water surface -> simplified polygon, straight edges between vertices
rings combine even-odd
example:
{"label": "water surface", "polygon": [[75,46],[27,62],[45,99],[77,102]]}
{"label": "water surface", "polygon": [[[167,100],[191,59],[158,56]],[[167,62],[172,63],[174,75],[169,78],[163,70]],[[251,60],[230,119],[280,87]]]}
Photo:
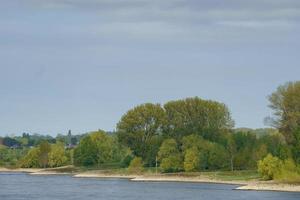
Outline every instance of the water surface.
{"label": "water surface", "polygon": [[132,182],[127,180],[113,179],[74,178],[70,176],[33,176],[23,173],[0,173],[0,200],[75,200],[300,200],[300,193],[275,192],[241,191],[233,189],[237,187],[233,185],[213,184],[191,183],[159,182]]}

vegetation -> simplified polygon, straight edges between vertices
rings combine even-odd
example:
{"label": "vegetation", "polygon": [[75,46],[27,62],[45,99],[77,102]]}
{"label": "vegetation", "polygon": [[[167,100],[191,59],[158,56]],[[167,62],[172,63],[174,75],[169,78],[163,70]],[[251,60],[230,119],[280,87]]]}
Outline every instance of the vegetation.
{"label": "vegetation", "polygon": [[[55,138],[50,136],[32,135],[25,133],[21,136],[0,138],[0,165],[5,166],[38,167],[57,167],[67,165],[74,165],[79,167],[105,169],[113,169],[128,168],[129,173],[138,173],[159,167],[159,171],[164,173],[177,172],[194,173],[214,171],[221,171],[235,175],[240,171],[248,171],[253,172],[257,170],[263,179],[268,180],[290,181],[299,182],[300,148],[300,82],[292,82],[279,87],[269,98],[271,107],[274,111],[274,118],[269,118],[274,128],[252,130],[245,128],[233,129],[234,124],[227,106],[219,102],[201,99],[197,97],[168,102],[164,105],[148,103],[137,106],[124,114],[118,124],[116,132],[105,132],[100,130],[80,135],[72,135],[70,130],[66,135],[58,134]],[[257,172],[253,176],[257,177]]]}
{"label": "vegetation", "polygon": [[141,158],[139,157],[135,157],[130,163],[130,164],[128,168],[129,173],[139,174],[142,173],[143,169],[143,163]]}

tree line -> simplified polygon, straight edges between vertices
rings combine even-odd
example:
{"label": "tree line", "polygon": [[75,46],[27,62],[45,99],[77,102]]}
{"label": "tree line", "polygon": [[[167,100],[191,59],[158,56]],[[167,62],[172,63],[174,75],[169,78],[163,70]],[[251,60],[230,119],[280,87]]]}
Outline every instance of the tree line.
{"label": "tree line", "polygon": [[167,102],[163,105],[150,103],[142,104],[131,109],[124,114],[116,126],[116,132],[108,133],[100,130],[76,137],[76,147],[69,149],[63,146],[68,142],[57,137],[55,143],[45,139],[40,143],[28,151],[26,156],[17,159],[22,167],[49,167],[73,164],[78,166],[109,167],[130,167],[130,163],[144,167],[153,167],[158,166],[162,172],[221,170],[234,170],[257,169],[263,174],[269,166],[262,164],[265,159],[269,160],[276,159],[283,163],[293,163],[296,170],[300,163],[300,82],[291,82],[281,86],[269,96],[270,107],[274,112],[273,118],[267,119],[275,128],[254,130],[250,129],[234,129],[234,122],[227,106],[220,102],[202,99],[198,97],[189,98]]}

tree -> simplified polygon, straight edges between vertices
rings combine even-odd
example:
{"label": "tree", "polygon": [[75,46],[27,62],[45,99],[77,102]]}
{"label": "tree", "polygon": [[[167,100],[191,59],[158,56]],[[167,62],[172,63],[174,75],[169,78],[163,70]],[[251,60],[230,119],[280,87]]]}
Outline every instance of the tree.
{"label": "tree", "polygon": [[[166,121],[165,113],[163,109],[159,104],[154,104],[146,103],[138,106],[129,111],[122,117],[120,121],[117,125],[118,138],[121,143],[127,146],[132,150],[134,155],[140,157],[145,161],[151,160],[155,160],[155,155],[157,154],[158,148],[160,144],[154,146],[158,147],[152,150],[151,142],[153,142],[153,137],[162,135],[163,127]],[[153,151],[154,153],[149,154],[149,151]],[[148,155],[154,158],[147,158]]]}
{"label": "tree", "polygon": [[173,172],[180,171],[182,168],[182,157],[178,149],[178,144],[177,146],[176,140],[172,139],[166,139],[162,144],[159,150],[158,154],[158,158],[160,162],[160,166],[164,172]]}
{"label": "tree", "polygon": [[89,166],[96,165],[97,163],[97,147],[94,142],[93,144],[92,138],[88,135],[84,137],[83,137],[80,142],[78,146],[75,148],[74,153],[74,164],[77,165],[81,166],[81,165],[85,166]]}
{"label": "tree", "polygon": [[282,162],[279,158],[275,157],[270,154],[268,154],[264,159],[258,162],[258,171],[262,176],[264,180],[272,180],[274,177],[277,172],[278,174],[278,172],[282,166]]}
{"label": "tree", "polygon": [[94,143],[95,146],[97,150],[97,155],[96,157],[98,165],[99,166],[104,163],[112,161],[113,153],[113,149],[114,145],[113,143],[113,139],[103,131],[99,130],[100,131],[92,132],[90,135],[92,143]]}
{"label": "tree", "polygon": [[185,136],[192,134],[197,134],[208,140],[215,141],[220,140],[221,134],[229,129],[233,128],[233,121],[231,118],[230,113],[226,105],[215,101],[207,100],[203,100],[197,97],[192,98],[188,98],[183,100],[171,101],[165,104],[164,107],[167,117],[167,123],[166,132],[170,137],[174,138],[179,141]]}
{"label": "tree", "polygon": [[128,166],[128,170],[131,174],[132,173],[140,174],[143,170],[143,163],[141,158],[139,157],[135,157],[130,163],[129,168]]}
{"label": "tree", "polygon": [[26,156],[22,159],[20,166],[24,168],[36,168],[40,167],[40,149],[38,148],[32,148],[34,149],[30,149]]}
{"label": "tree", "polygon": [[107,134],[103,131],[99,130],[99,131],[92,132],[81,139],[79,145],[75,148],[74,153],[74,161],[76,165],[93,166],[98,165],[99,168],[102,164],[111,163],[120,163],[128,154],[129,150],[118,143],[116,138]]}
{"label": "tree", "polygon": [[188,172],[195,171],[199,169],[199,162],[200,164],[199,154],[198,150],[195,148],[190,148],[185,151],[184,160],[184,170]]}
{"label": "tree", "polygon": [[51,152],[51,147],[49,143],[45,140],[41,142],[39,146],[39,153],[40,151],[39,160],[40,166],[43,166],[41,167],[46,168],[48,165],[48,157],[50,150]]}
{"label": "tree", "polygon": [[232,136],[229,136],[228,138],[228,142],[226,146],[227,152],[229,153],[230,163],[230,167],[231,171],[234,171],[234,159],[236,155],[237,151],[236,143],[235,142]]}
{"label": "tree", "polygon": [[274,112],[274,117],[272,118],[273,126],[279,129],[279,131],[283,133],[288,144],[293,146],[293,153],[294,159],[297,159],[297,155],[299,154],[300,150],[297,149],[297,146],[300,146],[300,88],[300,81],[295,82],[289,82],[283,85],[279,86],[275,92],[269,96],[270,105],[269,106]]}
{"label": "tree", "polygon": [[58,167],[62,166],[67,163],[67,158],[65,154],[64,144],[62,143],[56,143],[58,144],[53,144],[51,147],[51,152],[49,154],[49,166],[52,167]]}
{"label": "tree", "polygon": [[3,144],[4,145],[10,147],[17,145],[17,146],[20,145],[20,142],[13,138],[9,137],[4,137],[2,142]]}
{"label": "tree", "polygon": [[209,169],[213,169],[213,170],[225,168],[225,167],[229,165],[225,162],[223,161],[228,160],[228,156],[225,149],[222,145],[216,143],[212,143],[209,150],[208,167]]}

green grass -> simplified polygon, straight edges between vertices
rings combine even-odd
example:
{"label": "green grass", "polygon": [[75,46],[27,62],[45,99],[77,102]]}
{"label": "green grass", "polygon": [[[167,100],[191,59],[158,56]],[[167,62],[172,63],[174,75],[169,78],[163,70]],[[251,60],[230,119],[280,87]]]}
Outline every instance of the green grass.
{"label": "green grass", "polygon": [[260,176],[257,171],[253,170],[243,170],[239,171],[224,171],[208,172],[204,172],[201,174],[209,176],[211,178],[227,181],[246,181],[260,179]]}

